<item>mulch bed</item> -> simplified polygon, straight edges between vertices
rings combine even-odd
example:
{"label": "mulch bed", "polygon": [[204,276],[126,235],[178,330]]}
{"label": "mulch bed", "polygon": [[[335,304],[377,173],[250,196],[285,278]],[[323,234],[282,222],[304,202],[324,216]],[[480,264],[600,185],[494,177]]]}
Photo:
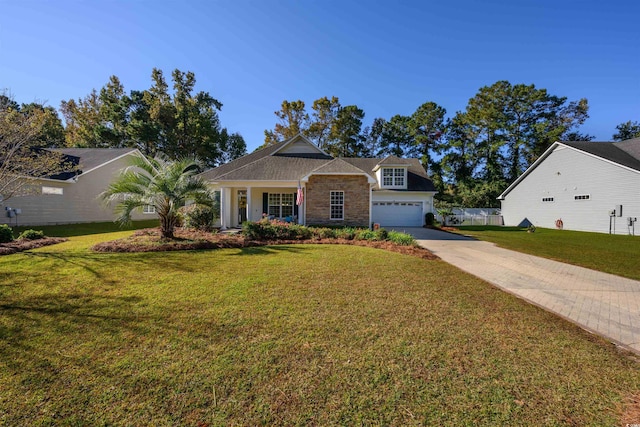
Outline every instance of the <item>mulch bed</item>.
{"label": "mulch bed", "polygon": [[287,240],[264,240],[259,241],[246,239],[240,234],[209,233],[184,229],[176,229],[175,239],[163,239],[158,228],[138,230],[128,238],[95,244],[91,249],[97,252],[151,252],[235,248],[241,248],[274,245],[307,244],[345,244],[377,248],[431,260],[439,258],[425,248],[413,246],[403,246],[387,241],[376,241],[333,239]]}
{"label": "mulch bed", "polygon": [[51,245],[63,242],[69,240],[65,238],[53,237],[46,237],[42,239],[32,240],[17,240],[7,243],[0,243],[0,255],[7,255],[28,250]]}

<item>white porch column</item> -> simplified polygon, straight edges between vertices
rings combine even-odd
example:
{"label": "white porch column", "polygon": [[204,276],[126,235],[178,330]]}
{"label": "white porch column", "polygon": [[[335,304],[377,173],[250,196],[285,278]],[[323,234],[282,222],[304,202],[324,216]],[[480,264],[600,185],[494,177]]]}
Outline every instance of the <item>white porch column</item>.
{"label": "white porch column", "polygon": [[246,190],[247,200],[246,208],[247,212],[247,221],[253,221],[252,216],[252,188],[248,186]]}
{"label": "white porch column", "polygon": [[224,231],[231,226],[231,189],[227,187],[221,187],[220,205],[221,211],[220,215],[221,221],[221,227]]}
{"label": "white porch column", "polygon": [[[306,214],[305,210],[306,204],[306,187],[303,187],[303,200],[302,204],[298,206],[298,214],[297,223],[302,225],[306,225]],[[296,197],[296,201],[295,201],[297,204],[297,194]]]}

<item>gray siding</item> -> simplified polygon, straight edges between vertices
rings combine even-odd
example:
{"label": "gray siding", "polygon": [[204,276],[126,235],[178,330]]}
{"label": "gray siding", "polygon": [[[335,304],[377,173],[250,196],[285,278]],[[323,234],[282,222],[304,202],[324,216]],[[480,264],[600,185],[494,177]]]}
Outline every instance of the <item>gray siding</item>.
{"label": "gray siding", "polygon": [[[502,209],[505,225],[517,225],[526,217],[536,226],[554,228],[556,219],[562,219],[565,229],[609,233],[609,212],[617,205],[623,205],[623,218],[616,218],[616,234],[628,234],[627,217],[640,217],[640,173],[566,147],[558,147],[512,190],[507,194],[502,202]],[[589,200],[575,200],[575,195],[589,195]],[[640,222],[636,222],[637,234],[640,234]],[[544,202],[542,198],[553,198],[553,201]]]}
{"label": "gray siding", "polygon": [[[128,166],[128,156],[126,156],[79,176],[76,182],[62,182],[46,181],[35,184],[38,190],[43,186],[63,188],[63,195],[41,195],[43,194],[15,197],[3,203],[4,207],[20,208],[23,212],[18,218],[18,225],[39,225],[113,221],[115,217],[112,207],[104,206],[99,199],[99,195],[118,174],[124,168]],[[156,216],[137,212],[133,216],[134,220],[154,218]],[[2,216],[0,223],[9,223],[10,219],[6,217],[5,212],[0,212]],[[11,220],[11,224],[15,224],[15,218]]]}

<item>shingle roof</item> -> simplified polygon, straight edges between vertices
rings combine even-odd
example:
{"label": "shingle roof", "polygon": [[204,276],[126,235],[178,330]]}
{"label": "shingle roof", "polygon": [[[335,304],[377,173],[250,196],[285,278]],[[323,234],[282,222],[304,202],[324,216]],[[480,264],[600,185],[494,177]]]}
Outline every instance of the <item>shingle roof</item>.
{"label": "shingle roof", "polygon": [[346,159],[340,158],[336,158],[325,163],[312,171],[312,173],[319,174],[360,174],[364,173],[370,175],[369,171],[367,171],[352,164],[346,161]]}
{"label": "shingle roof", "polygon": [[610,161],[635,170],[640,171],[640,138],[617,142],[598,142],[588,141],[566,142],[556,142],[550,146],[540,158],[535,162],[521,175],[505,189],[498,199],[502,200],[533,170],[542,162],[560,145],[564,145]]}
{"label": "shingle roof", "polygon": [[208,173],[213,171],[204,172],[201,176],[206,180],[217,181],[258,181],[262,180],[269,181],[296,181],[300,179],[309,172],[327,163],[327,159],[308,158],[304,157],[278,156],[267,156],[222,174],[218,173]]}
{"label": "shingle roof", "polygon": [[277,153],[291,139],[265,148],[204,172],[199,176],[208,181],[296,181],[311,173],[329,173],[340,174],[364,173],[375,178],[374,168],[382,163],[408,165],[408,190],[394,190],[398,191],[436,191],[434,186],[418,159],[404,159],[393,156],[385,158],[337,158],[315,153]]}
{"label": "shingle roof", "polygon": [[398,157],[394,155],[389,155],[383,159],[378,162],[378,165],[382,166],[385,165],[404,165],[409,164],[411,159],[407,159]]}
{"label": "shingle roof", "polygon": [[48,179],[63,180],[67,180],[104,164],[121,156],[136,150],[133,148],[109,149],[103,148],[53,148],[48,150],[63,154],[63,161],[65,166],[69,166],[71,170],[61,172],[47,177]]}
{"label": "shingle roof", "polygon": [[640,139],[634,139],[615,143],[607,142],[562,142],[566,145],[602,158],[636,170],[640,171]]}
{"label": "shingle roof", "polygon": [[614,143],[616,146],[629,154],[636,159],[640,160],[640,138],[632,139],[620,142]]}
{"label": "shingle roof", "polygon": [[243,167],[251,163],[270,155],[278,150],[288,142],[286,141],[277,143],[255,151],[251,153],[214,168],[208,170],[199,175],[206,180],[213,180],[225,174]]}
{"label": "shingle roof", "polygon": [[[395,191],[436,191],[435,187],[422,165],[418,159],[403,159],[392,156],[396,158],[391,161],[386,162],[386,164],[403,165],[408,165],[407,173],[408,183],[407,181],[408,190],[392,190]],[[379,165],[382,165],[389,157],[385,159],[375,158],[344,158],[344,160],[363,170],[373,174],[373,170]]]}
{"label": "shingle roof", "polygon": [[57,149],[52,149],[52,151],[60,152],[68,156],[71,156],[79,158],[79,166],[81,170],[85,172],[95,168],[104,164],[121,156],[136,150],[133,148],[59,148]]}

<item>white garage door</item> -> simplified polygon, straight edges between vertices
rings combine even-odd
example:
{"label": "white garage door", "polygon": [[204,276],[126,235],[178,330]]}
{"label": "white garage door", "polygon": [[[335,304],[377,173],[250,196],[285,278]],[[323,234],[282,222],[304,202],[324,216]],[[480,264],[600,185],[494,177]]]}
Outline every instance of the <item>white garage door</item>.
{"label": "white garage door", "polygon": [[423,226],[422,211],[422,202],[373,202],[372,213],[373,223],[379,223],[382,227],[397,226]]}

